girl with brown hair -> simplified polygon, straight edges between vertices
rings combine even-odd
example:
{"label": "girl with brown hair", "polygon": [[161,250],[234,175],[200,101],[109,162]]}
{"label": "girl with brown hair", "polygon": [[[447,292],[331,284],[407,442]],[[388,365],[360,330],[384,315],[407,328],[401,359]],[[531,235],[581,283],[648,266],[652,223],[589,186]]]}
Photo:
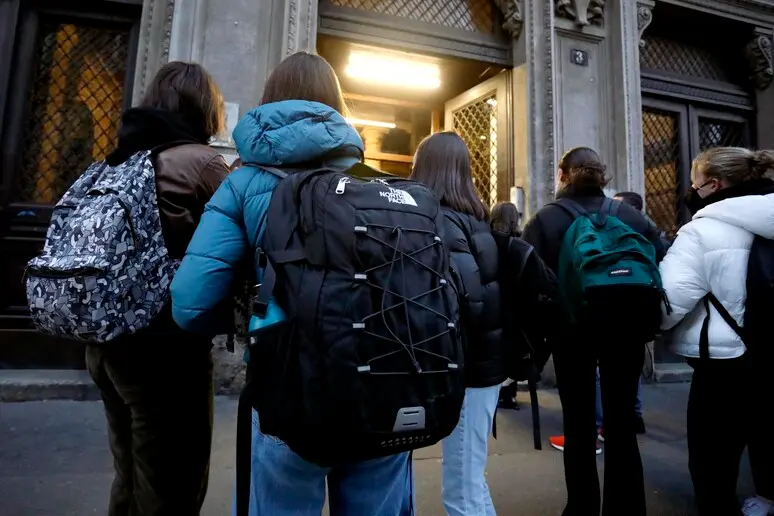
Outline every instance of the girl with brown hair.
{"label": "girl with brown hair", "polygon": [[[639,379],[644,361],[645,343],[626,343],[626,328],[617,328],[615,314],[609,314],[605,324],[583,320],[571,324],[566,322],[554,350],[555,367],[564,420],[564,461],[568,500],[563,516],[590,516],[599,514],[601,505],[604,516],[621,515],[644,516],[646,512],[643,475],[632,408],[635,404]],[[608,182],[605,165],[595,151],[585,146],[569,150],[560,160],[557,175],[559,189],[556,196],[558,200],[567,199],[591,216],[597,216],[611,206],[619,220],[648,239],[655,247],[658,260],[665,254],[658,232],[634,207],[607,199],[603,190]],[[551,203],[539,210],[524,228],[523,239],[534,246],[537,253],[554,273],[559,274],[560,253],[565,235],[575,221],[575,217],[559,203]],[[598,363],[600,372],[601,394],[605,420],[606,461],[603,504],[601,501],[594,449],[597,442],[595,419],[595,371]],[[570,321],[569,312],[565,310],[556,316],[559,321]],[[591,314],[604,318],[606,314]]]}
{"label": "girl with brown hair", "polygon": [[[774,239],[774,182],[766,176],[774,169],[774,151],[727,147],[706,150],[694,160],[692,170],[692,195],[693,219],[682,227],[660,267],[665,290],[673,310],[664,317],[664,328],[674,328],[672,337],[673,351],[687,358],[694,371],[687,411],[689,466],[700,515],[728,515],[765,516],[774,512],[774,447],[771,443],[771,428],[767,414],[774,392],[769,376],[772,359],[769,301],[771,295],[764,282],[748,281],[748,270],[754,273],[752,256],[768,262],[772,258],[755,253],[756,244]],[[741,454],[747,446],[758,496],[748,499],[740,510],[736,491]],[[759,300],[763,294],[763,305],[750,304],[751,299]],[[729,412],[718,417],[718,406]]]}
{"label": "girl with brown hair", "polygon": [[[89,346],[86,356],[88,369],[102,396],[108,421],[108,432],[116,470],[108,512],[110,516],[180,514],[198,515],[207,491],[212,427],[212,366],[210,338],[185,332],[174,323],[169,310],[165,310],[149,327],[134,334],[119,337],[105,346]],[[224,129],[223,99],[214,80],[199,64],[170,61],[156,74],[139,106],[125,111],[116,150],[105,159],[110,166],[121,164],[137,152],[153,150],[158,206],[165,245],[172,258],[182,259],[208,201],[229,171],[224,159],[207,144],[210,139]]]}
{"label": "girl with brown hair", "polygon": [[410,178],[426,185],[436,193],[444,210],[445,241],[449,243],[452,269],[456,271],[457,285],[462,313],[466,314],[461,321],[463,340],[466,344],[465,367],[466,391],[458,426],[443,442],[442,498],[449,516],[467,516],[473,514],[491,515],[495,513],[485,476],[488,437],[491,432],[497,405],[500,385],[507,377],[503,353],[500,290],[498,279],[498,250],[488,224],[489,211],[478,196],[472,178],[469,149],[459,135],[451,132],[441,132],[428,137],[419,144]]}
{"label": "girl with brown hair", "polygon": [[[319,56],[301,52],[290,56],[280,63],[268,78],[260,106],[247,113],[238,123],[233,136],[243,166],[231,173],[211,201],[172,285],[174,319],[184,328],[208,335],[228,332],[232,317],[221,315],[216,308],[228,297],[240,266],[247,261],[251,264],[266,232],[268,205],[280,178],[261,167],[284,168],[289,171],[324,168],[344,171],[362,160],[364,147],[358,133],[343,117],[344,101],[336,74],[328,63]],[[237,469],[244,472],[244,459],[251,462],[249,482],[238,473],[235,510],[244,515],[246,507],[244,494],[248,494],[250,516],[320,516],[326,499],[326,479],[331,515],[359,514],[373,516],[408,515],[410,508],[410,461],[405,453],[357,463],[344,463],[331,467],[322,467],[305,460],[279,439],[261,431],[260,413],[252,410],[252,457],[237,456]],[[263,271],[256,267],[259,282]]]}

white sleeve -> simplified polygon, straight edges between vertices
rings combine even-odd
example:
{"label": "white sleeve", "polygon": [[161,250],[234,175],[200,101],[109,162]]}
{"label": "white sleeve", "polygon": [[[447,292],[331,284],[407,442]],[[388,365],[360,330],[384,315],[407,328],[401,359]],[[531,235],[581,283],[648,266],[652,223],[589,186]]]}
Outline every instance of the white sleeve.
{"label": "white sleeve", "polygon": [[660,272],[664,288],[671,307],[671,313],[664,307],[662,323],[662,329],[670,329],[676,326],[709,292],[709,286],[704,269],[704,255],[705,251],[696,228],[696,224],[689,223],[681,229],[660,266]]}

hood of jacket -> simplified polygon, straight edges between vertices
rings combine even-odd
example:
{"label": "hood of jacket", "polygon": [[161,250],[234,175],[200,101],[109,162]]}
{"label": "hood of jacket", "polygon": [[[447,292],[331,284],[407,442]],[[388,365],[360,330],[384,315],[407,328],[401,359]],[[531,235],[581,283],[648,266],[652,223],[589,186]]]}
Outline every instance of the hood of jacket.
{"label": "hood of jacket", "polygon": [[123,115],[121,128],[119,132],[117,148],[105,160],[112,166],[122,163],[137,152],[165,146],[175,143],[197,143],[206,145],[209,139],[207,135],[198,133],[194,128],[196,126],[179,113],[153,108],[139,108],[128,109]]}
{"label": "hood of jacket", "polygon": [[337,111],[322,103],[307,101],[290,100],[262,105],[246,114],[239,122],[234,130],[233,135],[237,150],[243,162],[279,167],[318,162],[335,167],[343,161],[355,162],[363,160],[364,144],[359,134]]}
{"label": "hood of jacket", "polygon": [[[723,199],[712,203],[698,211],[693,220],[705,218],[718,220],[746,230],[767,239],[774,239],[774,193],[769,193],[765,195],[745,195]],[[770,184],[770,188],[761,191],[774,191],[774,184]]]}

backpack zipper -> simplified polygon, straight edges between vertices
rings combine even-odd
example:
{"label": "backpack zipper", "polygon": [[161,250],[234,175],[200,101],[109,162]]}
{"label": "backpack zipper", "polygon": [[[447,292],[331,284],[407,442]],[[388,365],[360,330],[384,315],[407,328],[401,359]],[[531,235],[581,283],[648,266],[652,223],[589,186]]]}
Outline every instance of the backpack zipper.
{"label": "backpack zipper", "polygon": [[56,279],[62,279],[76,276],[93,275],[99,275],[105,272],[101,269],[96,267],[89,267],[75,268],[65,271],[61,271],[48,268],[34,267],[26,267],[23,276],[23,282],[28,276],[32,275],[43,278]]}
{"label": "backpack zipper", "polygon": [[350,182],[350,178],[348,177],[343,177],[339,179],[335,192],[336,194],[341,195],[345,193],[346,184]]}

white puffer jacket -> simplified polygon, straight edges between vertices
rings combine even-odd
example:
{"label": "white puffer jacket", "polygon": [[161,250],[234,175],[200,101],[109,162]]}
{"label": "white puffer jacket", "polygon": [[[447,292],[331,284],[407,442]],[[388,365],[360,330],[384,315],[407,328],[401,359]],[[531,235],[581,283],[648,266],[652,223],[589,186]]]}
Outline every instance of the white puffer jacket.
{"label": "white puffer jacket", "polygon": [[[663,283],[672,309],[671,315],[664,314],[662,328],[669,329],[679,324],[673,333],[673,352],[688,357],[699,357],[700,331],[706,315],[703,299],[710,291],[716,296],[734,319],[742,325],[747,290],[745,285],[748,259],[754,235],[774,240],[774,194],[763,196],[752,195],[727,199],[714,203],[699,211],[690,222],[681,228],[675,241],[660,266]],[[742,340],[710,304],[709,346],[711,358],[728,359],[741,356],[746,350]]]}

